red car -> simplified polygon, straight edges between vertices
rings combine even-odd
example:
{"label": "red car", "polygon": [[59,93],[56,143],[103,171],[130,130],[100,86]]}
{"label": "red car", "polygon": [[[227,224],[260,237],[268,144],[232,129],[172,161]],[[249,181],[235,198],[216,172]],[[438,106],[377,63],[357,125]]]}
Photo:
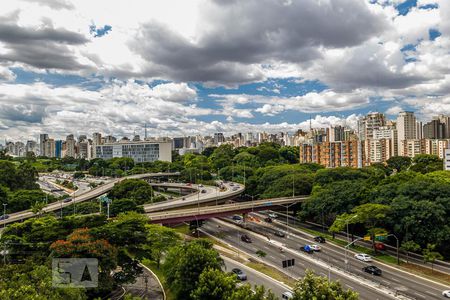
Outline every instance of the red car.
{"label": "red car", "polygon": [[375,248],[378,250],[385,250],[386,248],[384,243],[375,243]]}

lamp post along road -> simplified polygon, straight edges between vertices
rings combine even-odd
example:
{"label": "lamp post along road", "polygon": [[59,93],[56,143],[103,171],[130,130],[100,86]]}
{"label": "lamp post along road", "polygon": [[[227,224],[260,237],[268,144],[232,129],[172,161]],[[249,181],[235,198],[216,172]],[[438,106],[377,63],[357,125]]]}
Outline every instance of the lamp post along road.
{"label": "lamp post along road", "polygon": [[[351,245],[353,243],[357,241],[355,240],[354,242],[350,242],[349,231],[349,226],[348,228],[349,222],[349,221],[358,216],[359,215],[354,215],[354,216],[350,218],[345,220],[346,224],[347,234],[347,240],[348,244],[345,248],[345,267],[347,271],[348,262],[347,247]],[[339,219],[337,220],[341,220],[343,219]]]}
{"label": "lamp post along road", "polygon": [[397,265],[401,264],[400,263],[399,256],[399,241],[398,237],[394,234],[390,234],[385,237],[393,236],[396,240],[396,251],[397,261]]}

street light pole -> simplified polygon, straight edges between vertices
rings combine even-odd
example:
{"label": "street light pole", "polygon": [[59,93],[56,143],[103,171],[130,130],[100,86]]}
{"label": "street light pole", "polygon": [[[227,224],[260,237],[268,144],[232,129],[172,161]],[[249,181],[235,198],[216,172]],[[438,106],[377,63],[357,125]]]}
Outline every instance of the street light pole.
{"label": "street light pole", "polygon": [[7,203],[3,203],[3,221],[4,221],[3,225],[3,229],[5,229],[6,225],[6,217],[5,219],[6,213],[6,209]]}
{"label": "street light pole", "polygon": [[393,236],[396,240],[396,251],[397,261],[397,265],[401,264],[400,263],[399,256],[399,241],[398,237],[394,234],[390,234],[385,237]]}
{"label": "street light pole", "polygon": [[[347,237],[348,247],[350,244],[349,233],[348,224],[349,226],[349,221],[358,216],[356,215],[354,215],[354,216],[350,218],[345,220],[346,224],[347,233]],[[345,267],[347,271],[348,262],[347,247],[345,247]],[[342,219],[337,219],[340,220]]]}

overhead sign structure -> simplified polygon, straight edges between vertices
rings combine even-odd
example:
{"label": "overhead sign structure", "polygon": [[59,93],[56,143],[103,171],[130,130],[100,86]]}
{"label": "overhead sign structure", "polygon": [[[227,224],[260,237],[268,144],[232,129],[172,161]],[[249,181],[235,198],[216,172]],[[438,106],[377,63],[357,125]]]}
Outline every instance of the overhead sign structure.
{"label": "overhead sign structure", "polygon": [[287,260],[283,260],[282,263],[282,267],[285,268],[290,267],[295,265],[295,259],[289,259]]}

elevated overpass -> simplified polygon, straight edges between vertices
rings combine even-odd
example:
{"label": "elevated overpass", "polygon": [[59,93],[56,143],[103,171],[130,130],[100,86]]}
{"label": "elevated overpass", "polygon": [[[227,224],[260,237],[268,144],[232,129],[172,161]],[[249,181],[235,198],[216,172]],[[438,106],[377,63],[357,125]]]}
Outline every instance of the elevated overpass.
{"label": "elevated overpass", "polygon": [[[49,212],[56,211],[68,206],[78,203],[93,199],[104,194],[108,192],[113,188],[115,184],[127,179],[143,179],[155,177],[178,176],[180,172],[164,173],[160,172],[158,173],[149,173],[132,175],[121,178],[115,179],[98,187],[88,191],[75,197],[69,202],[60,201],[52,203],[46,206],[43,210],[43,212]],[[5,220],[0,220],[0,225],[7,224],[19,221],[36,216],[31,210],[28,210],[9,214],[9,218]]]}
{"label": "elevated overpass", "polygon": [[233,214],[244,213],[255,211],[267,210],[277,206],[281,206],[297,202],[302,202],[308,198],[308,196],[299,196],[297,197],[291,197],[268,199],[234,203],[214,206],[191,208],[173,210],[147,213],[147,215],[152,223],[172,224],[177,223],[196,220],[200,220],[231,215]]}
{"label": "elevated overpass", "polygon": [[[171,210],[183,207],[186,208],[200,206],[204,206],[210,203],[222,203],[227,200],[235,197],[242,193],[245,189],[243,185],[235,183],[224,183],[225,189],[221,191],[218,187],[212,186],[194,185],[190,185],[189,188],[196,190],[196,193],[183,197],[179,197],[173,200],[160,202],[158,203],[144,205],[144,211],[147,213],[160,211]],[[177,186],[174,184],[161,184],[164,186]],[[204,193],[200,192],[204,190]]]}

